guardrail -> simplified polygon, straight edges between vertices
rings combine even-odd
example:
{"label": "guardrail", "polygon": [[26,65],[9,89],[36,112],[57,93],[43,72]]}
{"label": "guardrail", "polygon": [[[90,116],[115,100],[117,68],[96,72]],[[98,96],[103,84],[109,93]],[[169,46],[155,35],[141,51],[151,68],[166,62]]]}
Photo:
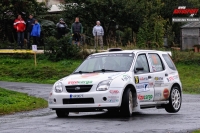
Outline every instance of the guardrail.
{"label": "guardrail", "polygon": [[23,50],[19,49],[21,50],[17,49],[0,49],[0,54],[36,54],[34,53],[39,54],[43,54],[44,52],[44,50],[36,50],[38,51],[29,50],[21,49]]}

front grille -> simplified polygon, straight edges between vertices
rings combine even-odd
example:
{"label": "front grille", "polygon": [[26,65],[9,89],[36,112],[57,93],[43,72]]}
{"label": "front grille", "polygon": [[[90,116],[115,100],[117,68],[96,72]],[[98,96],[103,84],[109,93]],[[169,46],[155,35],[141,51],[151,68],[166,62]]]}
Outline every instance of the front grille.
{"label": "front grille", "polygon": [[[76,85],[72,86],[66,86],[66,91],[71,93],[75,93],[86,92],[90,91],[90,90],[92,87],[92,85]],[[77,89],[78,88],[80,89]]]}
{"label": "front grille", "polygon": [[74,98],[72,99],[63,99],[63,104],[93,104],[94,103],[94,99],[92,98]]}

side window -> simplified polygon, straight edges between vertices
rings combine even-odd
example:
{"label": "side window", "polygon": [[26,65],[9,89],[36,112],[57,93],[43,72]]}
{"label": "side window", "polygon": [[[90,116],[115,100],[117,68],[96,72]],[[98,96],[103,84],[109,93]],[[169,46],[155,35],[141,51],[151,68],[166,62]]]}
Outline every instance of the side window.
{"label": "side window", "polygon": [[171,70],[176,70],[176,68],[172,60],[168,54],[164,54],[162,55],[169,68],[173,69]]}
{"label": "side window", "polygon": [[149,54],[150,61],[153,72],[157,72],[165,70],[164,69],[164,67],[162,62],[158,54]]}
{"label": "side window", "polygon": [[[140,56],[139,54],[136,60],[135,67],[134,69],[135,73],[141,74],[142,73],[149,73],[150,71],[149,72],[149,67],[147,59],[145,54],[141,54]],[[141,69],[141,68],[144,70],[135,70],[137,69]]]}

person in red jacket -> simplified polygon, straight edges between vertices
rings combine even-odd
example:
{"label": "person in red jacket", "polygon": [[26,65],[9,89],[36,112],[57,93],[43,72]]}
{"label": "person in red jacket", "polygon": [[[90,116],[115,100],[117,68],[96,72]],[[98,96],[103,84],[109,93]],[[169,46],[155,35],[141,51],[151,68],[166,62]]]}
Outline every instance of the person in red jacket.
{"label": "person in red jacket", "polygon": [[17,39],[18,47],[19,45],[22,49],[23,48],[24,42],[24,32],[26,28],[26,24],[24,20],[22,19],[21,15],[18,15],[17,19],[15,19],[14,24],[13,24],[15,29],[16,29],[17,35]]}

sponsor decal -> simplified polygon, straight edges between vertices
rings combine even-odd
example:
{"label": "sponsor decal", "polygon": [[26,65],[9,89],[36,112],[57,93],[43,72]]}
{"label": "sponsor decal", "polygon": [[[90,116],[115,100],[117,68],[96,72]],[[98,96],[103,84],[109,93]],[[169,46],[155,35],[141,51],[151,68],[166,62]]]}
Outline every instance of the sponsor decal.
{"label": "sponsor decal", "polygon": [[163,97],[166,99],[168,99],[169,95],[169,91],[166,87],[163,92]]}
{"label": "sponsor decal", "polygon": [[[173,10],[173,15],[178,16],[178,17],[175,17],[172,18],[172,22],[199,22],[200,20],[199,16],[198,18],[197,16],[199,9],[197,8],[186,8],[186,6],[179,6],[178,8]],[[182,16],[184,17],[179,17],[181,15]],[[188,17],[186,16],[191,15]]]}
{"label": "sponsor decal", "polygon": [[177,75],[173,76],[171,76],[167,78],[168,82],[172,81],[179,78],[179,76]]}
{"label": "sponsor decal", "polygon": [[140,95],[139,93],[138,98],[140,100],[151,100],[153,97],[153,95]]}
{"label": "sponsor decal", "polygon": [[117,90],[110,90],[109,92],[112,94],[118,94],[120,92]]}
{"label": "sponsor decal", "polygon": [[123,75],[122,78],[123,81],[130,81],[131,77],[128,75]]}
{"label": "sponsor decal", "polygon": [[77,85],[86,84],[92,84],[93,81],[68,81],[69,86],[70,84],[72,85],[79,84]]}
{"label": "sponsor decal", "polygon": [[156,92],[158,93],[155,93],[155,97],[161,97],[161,93],[160,92]]}
{"label": "sponsor decal", "polygon": [[108,98],[119,98],[119,96],[108,96]]}
{"label": "sponsor decal", "polygon": [[83,94],[77,94],[79,95],[74,94],[70,94],[70,98],[83,98]]}
{"label": "sponsor decal", "polygon": [[119,96],[108,96],[108,100],[107,101],[112,103],[117,102],[119,102]]}
{"label": "sponsor decal", "polygon": [[137,76],[133,77],[135,78],[135,84],[138,84],[139,82],[139,77]]}
{"label": "sponsor decal", "polygon": [[49,104],[51,104],[55,103],[53,99],[49,98],[48,101]]}
{"label": "sponsor decal", "polygon": [[148,80],[148,77],[141,77],[140,76],[139,81],[144,81]]}
{"label": "sponsor decal", "polygon": [[158,81],[163,80],[163,77],[155,77],[155,80]]}
{"label": "sponsor decal", "polygon": [[149,83],[142,83],[140,84],[136,84],[136,88],[138,93],[141,92],[145,92],[150,90],[148,87]]}
{"label": "sponsor decal", "polygon": [[149,82],[149,87],[153,87],[154,85],[154,83],[153,82]]}
{"label": "sponsor decal", "polygon": [[88,74],[84,74],[80,76],[83,78],[86,78],[96,76],[100,74],[98,73],[92,73]]}
{"label": "sponsor decal", "polygon": [[135,79],[135,83],[137,84],[143,82],[147,82],[148,81],[148,77],[140,77],[136,76],[134,77]]}
{"label": "sponsor decal", "polygon": [[119,99],[108,99],[108,102],[114,103],[115,102],[119,102]]}
{"label": "sponsor decal", "polygon": [[161,85],[161,83],[165,83],[164,82],[163,78],[164,79],[163,77],[156,77],[154,78],[155,80],[155,84],[157,85]]}
{"label": "sponsor decal", "polygon": [[178,9],[174,9],[173,14],[186,14],[184,15],[193,14],[197,14],[199,10],[200,9],[194,8],[186,8],[186,6],[179,6]]}

